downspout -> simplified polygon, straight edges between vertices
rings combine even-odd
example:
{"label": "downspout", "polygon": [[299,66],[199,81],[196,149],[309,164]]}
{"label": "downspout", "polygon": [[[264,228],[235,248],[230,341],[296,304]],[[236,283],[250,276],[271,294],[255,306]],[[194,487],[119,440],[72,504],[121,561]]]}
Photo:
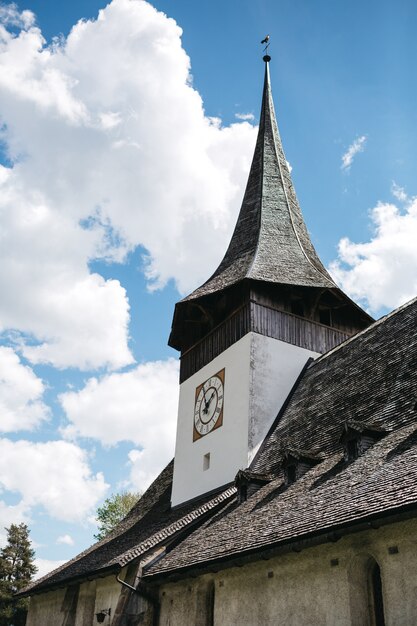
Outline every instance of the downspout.
{"label": "downspout", "polygon": [[135,587],[126,582],[120,578],[120,573],[116,575],[116,579],[119,583],[135,593],[137,593],[141,596],[151,604],[153,608],[153,626],[158,626],[159,622],[160,604],[158,597],[149,590],[146,585],[139,580],[137,586]]}
{"label": "downspout", "polygon": [[138,593],[148,601],[154,606],[159,605],[159,601],[155,595],[150,592],[145,584],[141,582],[135,587],[124,581],[117,575],[116,580],[121,584],[136,593]]}

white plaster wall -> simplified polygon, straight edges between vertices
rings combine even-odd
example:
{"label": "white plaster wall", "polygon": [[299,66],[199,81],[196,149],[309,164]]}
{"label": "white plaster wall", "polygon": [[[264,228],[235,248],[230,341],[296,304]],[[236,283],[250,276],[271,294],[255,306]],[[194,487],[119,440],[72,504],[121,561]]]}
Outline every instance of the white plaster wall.
{"label": "white plaster wall", "polygon": [[[123,586],[117,582],[115,574],[104,578],[97,578],[94,614],[106,609],[111,609],[111,618],[113,619],[119,598]],[[109,618],[106,618],[107,622],[105,620],[104,624],[111,624]],[[124,579],[125,574],[123,569],[121,576],[122,579]]]}
{"label": "white plaster wall", "polygon": [[[238,567],[234,567],[175,583],[167,583],[160,588],[160,626],[204,626],[208,608],[207,595],[208,583],[214,582],[214,626],[334,626],[371,626],[367,578],[367,566],[370,556],[378,562],[381,572],[385,620],[386,626],[415,626],[417,611],[417,520],[414,519],[351,535],[334,542]],[[88,621],[85,602],[90,603],[94,585],[98,584],[94,613],[111,606],[113,619],[121,589],[114,576],[81,584],[75,626],[93,626],[95,619]],[[63,626],[67,616],[62,612],[65,588],[31,597],[27,626]]]}
{"label": "white plaster wall", "polygon": [[[108,626],[113,619],[122,587],[116,580],[115,574],[107,577],[84,582],[80,586],[76,614],[72,619],[75,626],[92,626],[97,624],[95,614],[104,609],[111,609],[111,619],[107,616],[104,622],[104,626]],[[29,611],[26,626],[65,626],[67,618],[67,612],[62,612],[66,589],[61,587],[60,589],[46,593],[33,596],[30,600]],[[125,568],[121,574],[122,579],[125,577]]]}
{"label": "white plaster wall", "polygon": [[[336,543],[330,543],[243,566],[164,585],[160,591],[161,608],[160,626],[195,626],[204,606],[197,602],[198,595],[208,580],[213,580],[215,586],[213,626],[371,626],[372,622],[368,596],[367,565],[370,557],[376,559],[380,567],[383,592],[385,626],[414,626],[417,622],[417,520],[411,520],[347,536]],[[395,546],[399,553],[391,554],[388,549]]]}
{"label": "white plaster wall", "polygon": [[250,403],[250,410],[248,440],[248,455],[247,466],[251,462],[299,375],[307,360],[311,357],[316,358],[319,354],[291,344],[255,333],[251,333]]}
{"label": "white plaster wall", "polygon": [[61,610],[65,595],[65,588],[53,591],[31,597],[29,606],[29,610],[26,623],[26,626],[39,626],[43,625],[54,626],[62,626],[63,614]]}
{"label": "white plaster wall", "polygon": [[95,580],[85,582],[80,585],[75,624],[75,626],[91,626],[95,620],[95,607],[96,589],[97,581]]}
{"label": "white plaster wall", "polygon": [[[172,496],[172,505],[174,506],[227,483],[233,480],[238,470],[247,466],[247,435],[248,431],[251,334],[247,334],[191,377],[181,384],[180,390]],[[225,368],[224,400],[223,409],[223,425],[193,443],[193,428],[195,392],[197,386],[222,369]],[[210,452],[210,468],[203,471],[203,456]]]}
{"label": "white plaster wall", "polygon": [[[303,367],[310,356],[316,357],[318,354],[290,344],[254,333],[249,333],[183,383],[180,389],[172,500],[173,506],[233,481],[238,470],[248,467]],[[197,441],[193,442],[193,424],[196,387],[215,374],[225,367],[225,379],[223,425]],[[207,471],[203,469],[203,456],[210,452],[210,467]]]}

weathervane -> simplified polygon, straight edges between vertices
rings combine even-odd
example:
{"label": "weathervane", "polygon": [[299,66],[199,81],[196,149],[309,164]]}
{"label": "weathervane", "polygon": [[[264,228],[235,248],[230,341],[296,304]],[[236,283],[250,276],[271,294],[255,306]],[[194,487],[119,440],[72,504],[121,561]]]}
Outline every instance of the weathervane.
{"label": "weathervane", "polygon": [[261,42],[262,46],[264,43],[265,45],[264,51],[263,49],[264,55],[263,60],[268,63],[271,59],[267,52],[270,44],[270,38],[269,33]]}

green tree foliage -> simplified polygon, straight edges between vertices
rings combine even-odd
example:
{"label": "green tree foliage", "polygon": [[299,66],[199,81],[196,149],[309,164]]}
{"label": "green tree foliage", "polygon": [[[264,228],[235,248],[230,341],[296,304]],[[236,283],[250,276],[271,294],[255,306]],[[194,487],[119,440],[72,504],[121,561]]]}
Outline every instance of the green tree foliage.
{"label": "green tree foliage", "polygon": [[97,509],[96,518],[98,525],[98,533],[93,536],[98,540],[101,540],[114,529],[117,524],[126,516],[142,495],[142,493],[122,492],[114,494],[107,498],[102,506]]}
{"label": "green tree foliage", "polygon": [[37,570],[34,561],[34,554],[29,537],[29,530],[26,524],[22,523],[18,525],[13,524],[7,529],[7,543],[0,551],[0,626],[25,626],[28,600],[13,598],[14,594],[23,589],[30,582]]}

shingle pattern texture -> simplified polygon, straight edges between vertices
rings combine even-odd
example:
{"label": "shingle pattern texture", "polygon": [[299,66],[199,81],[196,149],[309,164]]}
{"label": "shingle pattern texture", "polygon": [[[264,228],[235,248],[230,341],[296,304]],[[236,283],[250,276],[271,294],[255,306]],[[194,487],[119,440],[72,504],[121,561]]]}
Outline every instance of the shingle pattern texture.
{"label": "shingle pattern texture", "polygon": [[86,576],[105,574],[111,568],[116,571],[126,564],[173,537],[177,533],[186,532],[188,527],[197,523],[201,517],[225,504],[235,493],[234,487],[201,498],[197,501],[172,509],[170,503],[173,467],[172,461],[148,489],[132,510],[110,535],[62,566],[30,585],[25,591],[33,593],[45,590],[53,586],[62,585]]}
{"label": "shingle pattern texture", "polygon": [[[205,567],[216,561],[228,560],[250,553],[313,536],[367,519],[390,515],[407,507],[417,507],[417,300],[414,300],[312,363],[306,371],[283,414],[277,420],[254,461],[251,471],[275,475],[274,479],[239,506],[233,502],[147,570],[145,579],[172,573],[185,574],[191,568]],[[356,460],[346,463],[340,438],[346,420],[384,429],[388,433]],[[297,449],[321,454],[323,459],[292,485],[285,487],[282,461],[287,449]]]}
{"label": "shingle pattern texture", "polygon": [[[233,486],[171,510],[170,503],[173,463],[169,464],[113,533],[58,569],[32,584],[28,590],[32,593],[45,591],[54,586],[64,585],[79,578],[103,575],[145,555],[154,548],[167,546],[168,552],[146,571],[145,580],[172,574],[181,575],[194,568],[204,568],[217,561],[234,559],[245,554],[306,538],[369,518],[389,514],[409,506],[417,506],[417,299],[389,315],[312,363],[306,371],[283,414],[278,417],[252,465],[247,475],[267,474],[272,480],[239,506]],[[354,422],[369,428],[384,429],[389,433],[352,463],[345,463],[340,437],[345,424]],[[285,486],[282,462],[288,449],[323,459],[292,485]],[[176,535],[178,540],[170,551],[169,542]]]}
{"label": "shingle pattern texture", "polygon": [[273,103],[269,75],[269,66],[266,62],[261,113],[258,136],[245,194],[236,226],[230,243],[223,260],[214,274],[206,283],[191,294],[185,300],[197,298],[223,289],[246,278],[269,282],[314,287],[337,287],[322,264],[313,246],[305,224],[295,192],[279,133]]}

